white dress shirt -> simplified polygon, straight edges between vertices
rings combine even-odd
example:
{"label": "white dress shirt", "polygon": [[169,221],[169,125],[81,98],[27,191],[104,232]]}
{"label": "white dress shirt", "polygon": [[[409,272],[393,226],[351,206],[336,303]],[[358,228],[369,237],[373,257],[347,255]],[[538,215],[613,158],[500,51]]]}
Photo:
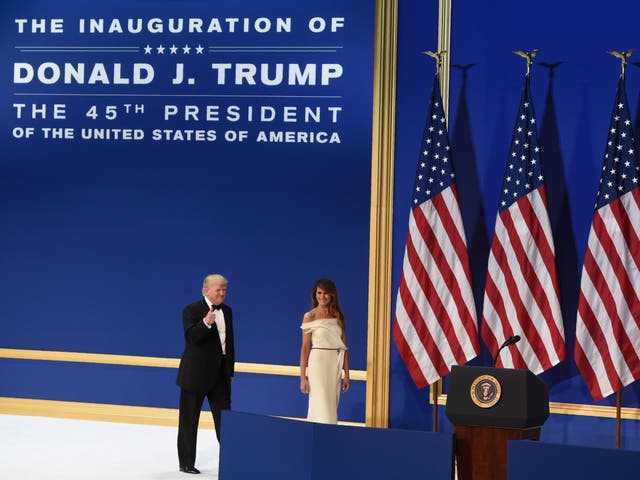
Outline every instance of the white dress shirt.
{"label": "white dress shirt", "polygon": [[[222,348],[223,355],[226,354],[226,327],[224,314],[222,309],[218,309],[214,311],[215,324],[217,328]],[[213,304],[204,296],[206,302],[210,310]],[[207,323],[203,321],[207,327],[211,330],[212,326],[207,324]]]}

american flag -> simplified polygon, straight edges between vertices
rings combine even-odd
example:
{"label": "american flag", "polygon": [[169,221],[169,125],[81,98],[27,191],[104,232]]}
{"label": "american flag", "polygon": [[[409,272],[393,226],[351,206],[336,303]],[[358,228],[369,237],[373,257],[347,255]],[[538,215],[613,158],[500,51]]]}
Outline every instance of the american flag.
{"label": "american flag", "polygon": [[640,214],[639,163],[634,143],[630,112],[625,90],[624,80],[621,76],[618,84],[601,175],[600,185],[583,265],[576,326],[575,361],[584,378],[592,396],[596,401],[620,390],[640,377]]}
{"label": "american flag", "polygon": [[500,200],[489,258],[483,308],[482,338],[494,356],[502,342],[514,335],[521,336],[521,342],[502,350],[496,364],[503,367],[528,369],[537,375],[565,359],[564,331],[560,306],[553,241],[547,207],[546,191],[540,160],[536,121],[530,91],[530,77],[527,73],[518,114],[515,124]]}
{"label": "american flag", "polygon": [[463,364],[478,355],[479,347],[476,312],[471,286],[471,279],[466,242],[459,206],[446,123],[441,96],[438,75],[435,76],[430,107],[421,145],[413,193],[403,266],[397,298],[393,329],[393,336],[400,354],[418,388],[423,388],[449,373],[452,365]]}

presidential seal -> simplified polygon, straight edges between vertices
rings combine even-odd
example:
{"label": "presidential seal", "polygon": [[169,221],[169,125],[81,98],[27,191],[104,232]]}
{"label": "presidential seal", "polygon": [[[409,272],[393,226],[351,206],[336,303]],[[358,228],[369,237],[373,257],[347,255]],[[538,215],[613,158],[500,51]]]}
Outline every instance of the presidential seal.
{"label": "presidential seal", "polygon": [[491,408],[499,401],[501,394],[501,388],[500,384],[496,378],[490,375],[481,375],[475,379],[471,386],[470,391],[471,398],[475,405],[481,408]]}

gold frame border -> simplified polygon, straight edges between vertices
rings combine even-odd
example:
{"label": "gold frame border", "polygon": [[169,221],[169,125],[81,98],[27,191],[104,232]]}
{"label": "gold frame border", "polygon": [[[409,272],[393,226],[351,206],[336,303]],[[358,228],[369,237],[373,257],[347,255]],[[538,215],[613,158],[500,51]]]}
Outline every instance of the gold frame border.
{"label": "gold frame border", "polygon": [[[449,120],[448,108],[449,110],[449,83],[450,77],[451,41],[451,0],[439,0],[439,7],[438,30],[438,52],[446,51],[442,58],[442,63],[440,73],[440,85],[445,115]],[[447,120],[447,128],[449,123]]]}
{"label": "gold frame border", "polygon": [[[104,364],[166,368],[179,368],[179,359],[175,358],[153,357],[107,354],[36,350],[0,348],[0,358],[6,358],[28,360],[59,361],[66,362]],[[292,366],[273,364],[267,364],[236,362],[235,367],[236,372],[244,373],[289,376],[299,376],[299,366]],[[367,372],[360,370],[350,370],[350,379],[360,381],[367,381]]]}
{"label": "gold frame border", "polygon": [[[178,409],[91,403],[32,399],[7,397],[0,397],[0,414],[47,417],[110,422],[174,427],[178,426]],[[214,430],[213,418],[208,415],[200,415],[199,428]],[[339,421],[340,425],[364,426],[364,423],[352,422],[345,422]],[[306,421],[306,419],[291,417],[279,417],[293,420]]]}
{"label": "gold frame border", "polygon": [[[34,416],[88,420],[163,426],[177,426],[178,409],[104,404],[5,397],[0,397],[0,414]],[[550,410],[551,414],[558,414],[605,418],[616,419],[616,409],[612,406],[604,406],[573,404],[557,402],[550,402]],[[621,418],[627,420],[640,420],[640,409],[624,407],[621,410]],[[200,428],[213,429],[213,422],[209,415],[201,415]],[[357,422],[338,422],[343,425],[364,426],[365,424]],[[446,404],[446,395],[440,395],[439,400],[441,404]],[[290,417],[281,417],[296,420],[305,420],[300,418]]]}
{"label": "gold frame border", "polygon": [[[177,426],[178,409],[63,401],[31,399],[27,398],[0,397],[0,414],[34,416],[101,421],[166,426]],[[27,360],[33,360],[135,366],[178,369],[180,359],[174,358],[133,356],[125,355],[54,351],[0,348],[0,358]],[[299,366],[236,362],[236,372],[255,374],[290,376],[299,376]],[[367,381],[367,372],[360,370],[350,370],[350,380]],[[213,419],[204,414],[200,420],[200,428],[213,429]],[[339,421],[340,425],[365,426],[365,423]],[[296,420],[305,421],[305,418],[289,417],[281,417]]]}
{"label": "gold frame border", "polygon": [[[607,418],[616,418],[616,406],[607,406],[584,404],[578,404],[558,402],[549,402],[550,413],[555,414]],[[640,408],[630,407],[621,407],[621,418],[628,420],[640,420]],[[447,394],[440,394],[438,397],[438,405],[446,405],[447,399]]]}
{"label": "gold frame border", "polygon": [[367,351],[366,417],[366,426],[387,427],[389,412],[391,288],[394,158],[395,142],[395,117],[398,0],[378,0],[376,4],[372,134],[371,183],[368,312]]}

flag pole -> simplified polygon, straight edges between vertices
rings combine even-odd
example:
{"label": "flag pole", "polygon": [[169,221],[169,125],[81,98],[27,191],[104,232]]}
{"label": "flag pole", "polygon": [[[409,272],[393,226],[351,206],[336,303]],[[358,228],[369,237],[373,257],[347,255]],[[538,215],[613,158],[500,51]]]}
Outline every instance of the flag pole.
{"label": "flag pole", "polygon": [[[433,407],[433,432],[438,432],[438,405],[439,407],[438,399],[441,388],[441,381],[440,379],[430,386],[430,390]],[[442,50],[437,52],[427,51],[421,52],[436,59],[436,74],[439,82],[441,81],[440,72],[443,62],[444,55],[446,54],[446,50]]]}
{"label": "flag pole", "polygon": [[530,68],[533,62],[533,58],[537,55],[538,49],[533,49],[531,52],[515,51],[513,53],[522,57],[526,59],[527,63],[527,67],[526,74],[528,77],[530,74]]}
{"label": "flag pole", "polygon": [[[616,448],[621,448],[621,390],[616,393]],[[625,52],[611,51],[606,52],[620,59],[621,61],[621,77],[624,81],[625,76],[625,72],[628,58],[632,53],[634,49],[629,49]]]}
{"label": "flag pole", "polygon": [[438,432],[438,401],[439,393],[441,389],[441,381],[440,379],[430,386],[431,390],[433,405],[433,432]]}
{"label": "flag pole", "polygon": [[616,448],[620,449],[621,443],[621,399],[621,391],[616,392]]}
{"label": "flag pole", "polygon": [[621,59],[621,75],[622,79],[624,79],[627,62],[627,58],[632,54],[633,50],[634,49],[629,49],[625,52],[611,51],[607,51],[607,53]]}
{"label": "flag pole", "polygon": [[444,56],[447,52],[446,50],[436,52],[428,51],[421,52],[436,59],[436,74],[440,75],[440,71],[443,64],[443,60]]}

